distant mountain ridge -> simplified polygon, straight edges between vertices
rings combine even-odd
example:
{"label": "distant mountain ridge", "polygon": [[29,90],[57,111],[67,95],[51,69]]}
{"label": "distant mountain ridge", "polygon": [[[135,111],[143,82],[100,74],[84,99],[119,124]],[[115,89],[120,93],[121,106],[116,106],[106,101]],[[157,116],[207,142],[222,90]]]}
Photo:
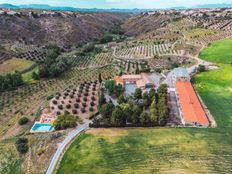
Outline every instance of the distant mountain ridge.
{"label": "distant mountain ridge", "polygon": [[[0,4],[0,8],[20,9],[32,9],[51,10],[56,10],[67,11],[71,11],[90,12],[145,12],[155,10],[160,10],[158,9],[140,9],[136,8],[132,9],[119,9],[115,8],[107,9],[87,8],[77,8],[73,7],[57,6],[52,6],[45,4],[38,4],[20,5],[15,5],[4,3],[5,4]],[[210,4],[198,5],[191,7],[177,7],[165,8],[166,10],[171,9],[182,10],[187,9],[206,8],[232,8],[232,4],[229,4],[224,3],[220,4]]]}
{"label": "distant mountain ridge", "polygon": [[60,6],[62,7],[56,6],[52,6],[45,4],[39,4],[21,5],[4,4],[0,4],[0,8],[20,9],[33,9],[50,10],[54,10],[69,11],[73,11],[90,12],[141,12],[150,11],[153,9],[136,9],[138,8],[130,9],[119,9],[115,8],[107,9],[87,8],[80,8],[70,7]]}

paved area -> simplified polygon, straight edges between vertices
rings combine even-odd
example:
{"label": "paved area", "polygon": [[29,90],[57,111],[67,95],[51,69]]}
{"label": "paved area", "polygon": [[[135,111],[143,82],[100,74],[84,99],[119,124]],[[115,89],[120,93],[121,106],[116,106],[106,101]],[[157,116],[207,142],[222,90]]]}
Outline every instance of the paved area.
{"label": "paved area", "polygon": [[161,77],[160,75],[156,73],[152,73],[149,77],[154,83],[155,84],[155,88],[158,89],[160,85]]}
{"label": "paved area", "polygon": [[170,115],[168,121],[168,123],[166,124],[171,125],[178,125],[182,124],[181,118],[180,117],[178,108],[179,108],[177,103],[177,99],[174,91],[170,91],[169,94],[169,99],[168,103],[170,107]]}
{"label": "paved area", "polygon": [[60,157],[64,151],[67,145],[77,136],[81,134],[81,133],[89,128],[89,125],[90,121],[89,121],[84,124],[80,126],[76,129],[75,129],[71,132],[70,132],[63,142],[59,145],[57,150],[56,151],[54,155],[46,172],[46,174],[52,174],[55,168],[57,163],[58,163]]}
{"label": "paved area", "polygon": [[117,106],[118,104],[117,99],[113,98],[110,96],[108,95],[110,94],[105,93],[104,95],[107,102],[111,102],[110,101],[114,104],[113,105]]}

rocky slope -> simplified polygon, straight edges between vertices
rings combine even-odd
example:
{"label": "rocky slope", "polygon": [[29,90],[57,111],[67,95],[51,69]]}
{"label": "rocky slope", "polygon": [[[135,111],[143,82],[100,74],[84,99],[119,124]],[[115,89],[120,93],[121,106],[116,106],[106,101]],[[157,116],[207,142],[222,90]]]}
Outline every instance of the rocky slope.
{"label": "rocky slope", "polygon": [[127,13],[78,13],[80,14],[65,16],[60,15],[52,16],[33,17],[22,15],[16,15],[12,16],[6,15],[0,15],[0,41],[10,41],[23,40],[39,44],[50,42],[56,43],[60,45],[74,44],[79,43],[85,41],[90,41],[100,37],[115,23],[120,23],[126,20],[130,15]]}

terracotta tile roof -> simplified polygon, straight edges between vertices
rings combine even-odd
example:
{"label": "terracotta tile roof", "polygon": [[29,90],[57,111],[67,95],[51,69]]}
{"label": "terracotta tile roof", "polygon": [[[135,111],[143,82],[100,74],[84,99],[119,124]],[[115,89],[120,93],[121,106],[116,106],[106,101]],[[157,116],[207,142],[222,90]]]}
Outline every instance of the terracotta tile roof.
{"label": "terracotta tile roof", "polygon": [[176,82],[176,87],[179,97],[179,98],[183,113],[185,122],[196,122],[203,125],[209,125],[209,122],[202,106],[195,92],[191,83],[189,82]]}
{"label": "terracotta tile roof", "polygon": [[121,77],[120,76],[116,76],[112,79],[115,80],[117,84],[122,84],[122,86],[124,82],[123,81]]}
{"label": "terracotta tile roof", "polygon": [[141,75],[124,75],[120,77],[123,79],[140,79],[141,77]]}

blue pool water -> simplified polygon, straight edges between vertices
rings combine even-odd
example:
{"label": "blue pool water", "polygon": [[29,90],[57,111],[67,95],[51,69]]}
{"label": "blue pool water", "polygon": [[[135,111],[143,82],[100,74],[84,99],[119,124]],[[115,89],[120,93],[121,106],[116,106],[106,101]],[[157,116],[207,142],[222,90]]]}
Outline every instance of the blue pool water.
{"label": "blue pool water", "polygon": [[47,132],[45,131],[50,132],[54,130],[54,128],[52,124],[45,124],[39,123],[35,123],[32,128],[33,131],[36,131]]}

